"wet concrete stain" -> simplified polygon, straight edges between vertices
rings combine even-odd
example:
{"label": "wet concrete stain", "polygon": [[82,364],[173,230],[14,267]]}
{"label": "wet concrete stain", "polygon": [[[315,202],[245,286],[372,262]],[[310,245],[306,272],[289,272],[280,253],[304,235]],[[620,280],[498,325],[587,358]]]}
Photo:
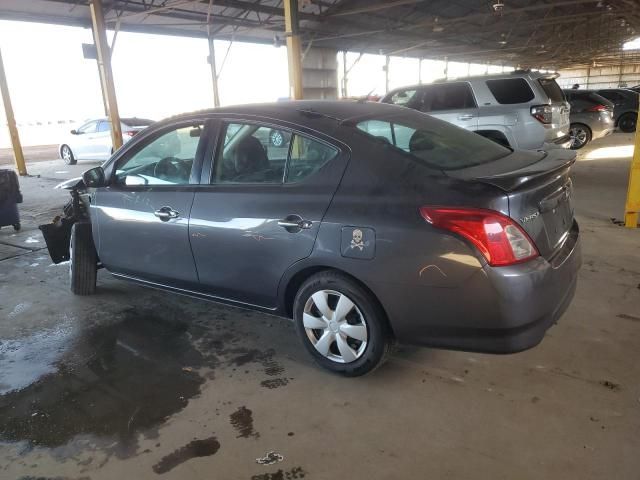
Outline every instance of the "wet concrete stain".
{"label": "wet concrete stain", "polygon": [[292,480],[305,478],[306,472],[300,467],[295,467],[289,470],[285,471],[280,469],[275,472],[256,475],[252,476],[250,480]]}
{"label": "wet concrete stain", "polygon": [[58,477],[27,476],[23,476],[18,478],[18,480],[91,480],[90,477],[63,477],[58,476]]}
{"label": "wet concrete stain", "polygon": [[158,474],[162,474],[166,473],[185,462],[191,459],[199,457],[212,456],[220,449],[220,442],[214,436],[204,439],[193,440],[186,445],[165,456],[156,464],[152,467],[154,472]]}
{"label": "wet concrete stain", "polygon": [[59,447],[77,435],[88,434],[119,440],[113,453],[122,458],[134,454],[137,448],[136,432],[149,431],[163,423],[165,419],[184,408],[189,399],[198,394],[204,381],[196,371],[183,371],[183,366],[199,367],[207,363],[207,359],[192,346],[187,334],[187,325],[174,319],[172,315],[162,317],[143,309],[131,309],[123,312],[121,321],[85,332],[56,364],[56,371],[46,374],[30,385],[0,396],[0,440],[13,442],[27,441],[29,446]]}
{"label": "wet concrete stain", "polygon": [[619,314],[618,313],[617,317],[620,318],[638,322],[640,322],[640,317],[623,313]]}
{"label": "wet concrete stain", "polygon": [[271,379],[265,380],[261,382],[261,386],[265,388],[272,389],[273,389],[285,386],[290,382],[287,378],[274,378],[276,379]]}
{"label": "wet concrete stain", "polygon": [[612,391],[617,392],[621,391],[622,389],[621,385],[615,383],[608,380],[603,380],[599,382],[599,383],[606,388],[607,388]]}
{"label": "wet concrete stain", "polygon": [[244,406],[242,406],[230,415],[230,423],[235,428],[238,433],[237,438],[246,438],[253,437],[257,438],[261,435],[254,430],[252,411]]}
{"label": "wet concrete stain", "polygon": [[284,367],[282,366],[274,359],[275,352],[272,348],[266,351],[262,351],[255,349],[244,349],[240,348],[230,350],[229,353],[237,355],[230,360],[230,364],[237,366],[242,366],[251,363],[259,363],[263,366],[265,374],[272,376],[278,376],[284,372]]}

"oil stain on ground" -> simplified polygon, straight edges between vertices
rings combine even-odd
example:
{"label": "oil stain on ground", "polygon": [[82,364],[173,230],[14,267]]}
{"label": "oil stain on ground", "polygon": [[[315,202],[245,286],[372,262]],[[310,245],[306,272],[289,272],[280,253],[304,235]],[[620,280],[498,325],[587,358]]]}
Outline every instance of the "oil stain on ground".
{"label": "oil stain on ground", "polygon": [[174,468],[187,461],[194,458],[214,455],[220,449],[220,444],[215,436],[204,439],[194,440],[161,459],[158,463],[153,466],[153,471],[158,474],[163,474],[168,472]]}
{"label": "oil stain on ground", "polygon": [[244,406],[242,406],[230,415],[230,423],[235,428],[238,433],[238,438],[242,437],[243,438],[253,437],[257,438],[261,435],[254,430],[253,423],[252,411]]}
{"label": "oil stain on ground", "polygon": [[187,333],[187,325],[171,316],[161,317],[151,311],[132,309],[123,312],[121,321],[92,329],[81,335],[57,363],[55,371],[46,373],[32,384],[0,396],[0,440],[13,442],[26,440],[30,446],[59,447],[81,433],[119,439],[116,455],[126,457],[134,453],[137,447],[135,433],[159,426],[168,417],[184,408],[189,399],[198,394],[204,381],[196,372],[183,370],[183,366],[200,367],[208,360],[192,346]]}
{"label": "oil stain on ground", "polygon": [[275,472],[256,475],[252,476],[250,480],[295,480],[305,478],[306,472],[300,467],[296,467],[285,471],[280,469]]}

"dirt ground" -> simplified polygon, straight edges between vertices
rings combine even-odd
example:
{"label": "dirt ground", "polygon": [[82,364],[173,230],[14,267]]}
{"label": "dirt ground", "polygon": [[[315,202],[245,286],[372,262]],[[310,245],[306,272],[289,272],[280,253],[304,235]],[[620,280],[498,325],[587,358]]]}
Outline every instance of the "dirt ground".
{"label": "dirt ground", "polygon": [[116,280],[100,270],[96,296],[74,297],[68,289],[68,265],[52,265],[36,225],[52,218],[66,199],[66,192],[51,189],[59,180],[76,176],[96,163],[85,162],[69,167],[60,160],[29,162],[30,177],[20,179],[26,202],[20,206],[24,228],[19,234],[5,226],[0,235],[0,479],[242,479],[265,480],[296,479],[587,479],[640,479],[640,230],[624,229],[611,220],[622,218],[633,135],[615,134],[582,150],[573,173],[576,210],[582,233],[584,263],[573,305],[538,347],[516,355],[496,356],[401,346],[387,364],[371,375],[354,379],[339,378],[316,367],[303,350],[289,321],[263,314],[167,294]]}

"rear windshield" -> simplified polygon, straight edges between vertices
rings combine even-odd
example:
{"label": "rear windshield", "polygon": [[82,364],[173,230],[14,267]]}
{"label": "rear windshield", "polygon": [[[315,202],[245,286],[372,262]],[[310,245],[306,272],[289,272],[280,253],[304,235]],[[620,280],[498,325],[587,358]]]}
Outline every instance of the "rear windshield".
{"label": "rear windshield", "polygon": [[506,79],[487,80],[486,83],[489,89],[493,95],[500,104],[512,104],[525,103],[531,101],[535,95],[531,88],[525,79],[521,78],[508,78]]}
{"label": "rear windshield", "polygon": [[554,78],[542,78],[538,80],[543,89],[552,102],[564,102],[565,98],[562,90],[557,83]]}
{"label": "rear windshield", "polygon": [[136,118],[122,118],[121,122],[131,127],[138,127],[143,126],[145,127],[150,125],[154,123],[154,121],[148,119]]}
{"label": "rear windshield", "polygon": [[378,119],[368,119],[355,124],[357,128],[378,141],[390,146],[432,168],[443,170],[455,170],[485,164],[507,156],[511,150],[481,136],[450,124],[421,114],[417,113],[413,115],[407,114],[399,114]]}

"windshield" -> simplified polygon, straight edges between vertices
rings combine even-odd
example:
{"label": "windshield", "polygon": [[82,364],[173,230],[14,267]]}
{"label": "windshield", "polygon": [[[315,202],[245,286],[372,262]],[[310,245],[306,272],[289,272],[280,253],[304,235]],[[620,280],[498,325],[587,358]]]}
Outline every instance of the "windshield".
{"label": "windshield", "polygon": [[406,154],[430,167],[442,170],[455,170],[480,165],[491,162],[509,155],[512,151],[484,137],[420,113],[407,112],[382,119],[370,119],[358,122],[356,127],[370,136]]}

